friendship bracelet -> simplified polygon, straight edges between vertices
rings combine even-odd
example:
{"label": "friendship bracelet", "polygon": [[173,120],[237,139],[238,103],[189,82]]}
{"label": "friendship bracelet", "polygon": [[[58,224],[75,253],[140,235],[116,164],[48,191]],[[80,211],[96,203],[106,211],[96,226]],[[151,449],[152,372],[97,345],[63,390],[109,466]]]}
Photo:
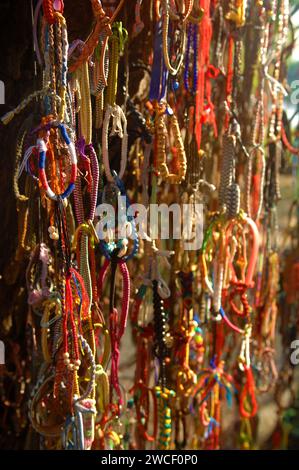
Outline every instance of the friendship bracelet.
{"label": "friendship bracelet", "polygon": [[69,149],[71,160],[71,176],[68,188],[60,195],[55,195],[51,188],[49,186],[45,170],[46,164],[46,160],[47,146],[44,139],[39,138],[37,141],[37,146],[39,153],[39,178],[43,188],[50,199],[55,200],[68,198],[74,189],[77,175],[77,159],[76,152],[74,144],[70,139],[67,133],[65,126],[62,124],[58,124],[57,127],[60,131],[64,141]]}

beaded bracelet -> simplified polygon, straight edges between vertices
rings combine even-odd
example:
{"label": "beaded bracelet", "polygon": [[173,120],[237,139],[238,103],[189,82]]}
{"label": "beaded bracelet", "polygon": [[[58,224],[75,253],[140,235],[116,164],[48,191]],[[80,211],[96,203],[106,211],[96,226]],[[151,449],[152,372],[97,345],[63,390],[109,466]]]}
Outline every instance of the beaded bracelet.
{"label": "beaded bracelet", "polygon": [[[79,57],[70,67],[70,72],[76,71],[83,63],[87,62],[93,53],[99,41],[100,34],[104,32],[106,37],[110,36],[112,34],[111,30],[111,26],[122,7],[125,0],[120,0],[119,4],[115,10],[111,18],[107,16],[102,8],[100,0],[91,0],[93,10],[96,21],[94,29],[88,38],[84,45],[81,53]],[[101,62],[104,63],[104,55],[102,55]]]}
{"label": "beaded bracelet", "polygon": [[229,2],[229,10],[224,17],[228,20],[233,22],[238,28],[242,27],[245,23],[246,4],[246,0],[238,0],[240,1],[235,1]]}
{"label": "beaded bracelet", "polygon": [[70,195],[74,189],[77,175],[77,159],[75,147],[74,143],[70,140],[65,127],[62,123],[57,125],[61,133],[64,141],[68,147],[71,159],[71,177],[69,185],[67,189],[61,194],[57,195],[53,192],[48,183],[45,170],[46,161],[47,146],[43,138],[37,139],[37,146],[39,153],[39,178],[43,188],[46,192],[49,198],[56,201],[60,199],[64,199],[70,196]]}
{"label": "beaded bracelet", "polygon": [[162,25],[160,20],[156,25],[155,31],[154,42],[154,52],[152,69],[150,85],[149,96],[150,102],[156,100],[158,103],[166,98],[167,89],[167,85],[168,71],[166,67],[163,59],[162,40]]}

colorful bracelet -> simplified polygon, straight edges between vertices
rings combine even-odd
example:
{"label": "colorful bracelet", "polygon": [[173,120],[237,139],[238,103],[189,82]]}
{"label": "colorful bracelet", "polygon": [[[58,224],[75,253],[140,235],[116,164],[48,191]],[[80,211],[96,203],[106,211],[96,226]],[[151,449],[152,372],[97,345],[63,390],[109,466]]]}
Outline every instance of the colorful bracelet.
{"label": "colorful bracelet", "polygon": [[77,157],[74,143],[70,139],[67,133],[65,126],[62,124],[57,124],[60,131],[64,141],[68,147],[71,159],[71,176],[70,180],[69,185],[65,191],[61,195],[56,195],[49,186],[45,170],[46,164],[46,160],[47,146],[45,142],[42,138],[37,139],[37,145],[39,153],[39,179],[43,188],[46,192],[47,196],[51,199],[56,201],[60,199],[68,198],[74,189],[77,175]]}

